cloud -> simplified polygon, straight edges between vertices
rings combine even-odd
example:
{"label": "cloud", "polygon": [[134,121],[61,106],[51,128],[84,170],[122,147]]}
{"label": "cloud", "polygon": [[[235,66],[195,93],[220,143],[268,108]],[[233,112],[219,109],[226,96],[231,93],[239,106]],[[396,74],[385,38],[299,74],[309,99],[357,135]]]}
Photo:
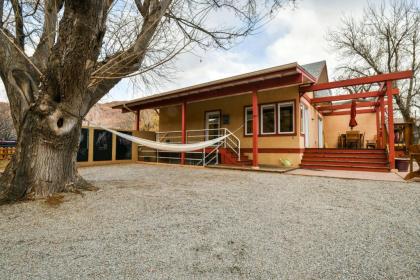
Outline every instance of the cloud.
{"label": "cloud", "polygon": [[[287,26],[288,30],[284,35],[277,38],[266,49],[266,58],[273,60],[280,64],[292,62],[297,62],[301,64],[309,63],[321,60],[326,60],[331,75],[331,73],[337,65],[338,59],[331,50],[327,37],[328,31],[332,28],[339,26],[341,18],[344,14],[351,14],[355,16],[359,15],[363,11],[364,0],[352,1],[324,1],[306,1],[297,9],[292,11],[288,10],[282,10],[278,16],[269,27],[268,34],[272,33],[271,29],[275,29],[278,26]],[[351,7],[348,3],[351,2]]]}
{"label": "cloud", "polygon": [[[196,54],[186,54],[179,57],[176,62],[176,71],[170,81],[159,81],[158,86],[142,89],[133,86],[127,81],[121,82],[101,101],[126,100],[209,81],[260,69],[296,61],[303,64],[326,59],[331,78],[333,74],[333,69],[337,64],[337,59],[329,48],[326,38],[328,29],[338,26],[343,14],[355,16],[359,16],[367,2],[366,0],[339,1],[321,0],[305,0],[298,2],[298,8],[294,10],[286,8],[281,11],[276,18],[262,28],[256,35],[248,37],[235,47],[227,51],[217,50],[206,51],[196,50]],[[0,82],[0,100],[5,100],[6,96]]]}

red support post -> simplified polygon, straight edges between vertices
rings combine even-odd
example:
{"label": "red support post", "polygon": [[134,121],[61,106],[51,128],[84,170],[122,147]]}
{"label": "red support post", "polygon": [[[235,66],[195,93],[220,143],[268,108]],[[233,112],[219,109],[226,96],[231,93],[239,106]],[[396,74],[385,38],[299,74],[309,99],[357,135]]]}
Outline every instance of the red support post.
{"label": "red support post", "polygon": [[376,123],[377,133],[376,142],[376,146],[379,147],[380,139],[380,114],[379,116],[380,111],[379,106],[377,106],[375,107],[376,113]]}
{"label": "red support post", "polygon": [[138,110],[136,111],[135,120],[134,129],[137,131],[141,130],[140,129],[140,110]]}
{"label": "red support post", "polygon": [[[181,124],[181,138],[182,144],[186,144],[186,107],[187,105],[185,101],[184,101],[181,106],[181,119],[182,117]],[[181,164],[185,164],[185,152],[182,152],[181,155]]]}
{"label": "red support post", "polygon": [[381,135],[381,140],[380,142],[381,148],[385,148],[385,106],[384,97],[381,97],[380,100],[381,119],[380,122],[381,130],[380,137]]}
{"label": "red support post", "polygon": [[258,141],[259,123],[258,102],[257,90],[253,90],[255,91],[252,91],[252,107],[253,127],[253,168],[258,168]]}
{"label": "red support post", "polygon": [[393,103],[392,86],[392,82],[387,80],[386,85],[386,93],[388,100],[387,99],[388,119],[388,133],[389,153],[389,157],[390,169],[395,169],[395,156],[394,135],[394,130],[393,109]]}

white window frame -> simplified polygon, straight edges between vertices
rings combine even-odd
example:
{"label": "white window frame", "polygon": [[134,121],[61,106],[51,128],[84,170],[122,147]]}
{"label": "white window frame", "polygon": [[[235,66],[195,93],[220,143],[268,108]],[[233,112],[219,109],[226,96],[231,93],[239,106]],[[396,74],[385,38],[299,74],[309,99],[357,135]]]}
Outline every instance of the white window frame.
{"label": "white window frame", "polygon": [[246,131],[248,131],[248,127],[247,114],[248,110],[251,111],[251,122],[252,120],[252,108],[251,106],[249,107],[245,107],[244,114],[244,127],[245,131],[244,135],[249,136],[253,135],[253,132],[249,133]]}
{"label": "white window frame", "polygon": [[[260,134],[263,135],[272,135],[276,134],[276,104],[263,104],[265,105],[261,105],[260,110]],[[263,114],[264,108],[272,108],[274,111],[274,117],[273,122],[274,120],[274,131],[272,132],[264,132],[263,123]]]}
{"label": "white window frame", "polygon": [[[278,123],[277,127],[278,131],[278,134],[294,134],[296,130],[296,122],[295,124],[296,119],[296,115],[295,103],[292,101],[287,101],[289,102],[285,102],[279,103],[277,105],[277,119]],[[292,131],[282,132],[281,129],[280,108],[283,107],[289,106],[291,105],[292,107],[292,119],[293,129]]]}
{"label": "white window frame", "polygon": [[300,117],[300,132],[302,135],[305,134],[305,119],[304,121],[305,117],[304,114],[305,106],[304,104],[300,104],[300,113],[299,111]]}

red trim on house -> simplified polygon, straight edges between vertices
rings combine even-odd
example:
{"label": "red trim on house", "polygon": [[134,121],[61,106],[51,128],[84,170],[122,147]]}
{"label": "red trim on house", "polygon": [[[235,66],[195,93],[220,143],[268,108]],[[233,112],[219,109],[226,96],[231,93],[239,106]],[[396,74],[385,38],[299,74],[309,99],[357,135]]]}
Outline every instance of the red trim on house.
{"label": "red trim on house", "polygon": [[379,143],[380,131],[380,118],[379,114],[380,112],[378,107],[375,107],[376,117],[376,123],[377,133],[376,146],[379,147]]}
{"label": "red trim on house", "polygon": [[318,82],[317,81],[317,78],[316,78],[309,73],[302,67],[299,65],[297,65],[297,69],[300,73],[304,74],[307,79],[314,83]]}
{"label": "red trim on house", "polygon": [[[324,97],[314,98],[311,100],[312,104],[316,103],[320,103],[337,101],[350,100],[362,98],[375,97],[383,96],[384,95],[383,91],[373,91],[371,92],[367,92],[351,94],[332,96]],[[396,88],[391,91],[393,95],[399,94],[399,90]]]}
{"label": "red trim on house", "polygon": [[389,154],[389,159],[390,169],[395,169],[395,157],[394,136],[394,128],[393,103],[392,86],[392,82],[387,80],[386,85],[386,94],[388,98],[387,102],[388,104],[387,108],[388,110],[388,128]]}
{"label": "red trim on house", "polygon": [[384,97],[381,97],[380,99],[380,103],[381,119],[380,124],[381,122],[381,134],[380,132],[381,139],[380,144],[382,149],[383,148],[385,147],[385,104]]}
{"label": "red trim on house", "polygon": [[[304,153],[305,149],[306,148],[258,148],[258,153]],[[244,153],[252,153],[254,149],[250,148],[241,148],[241,152]]]}
{"label": "red trim on house", "polygon": [[[211,90],[197,93],[186,96],[171,97],[169,96],[163,100],[156,100],[152,99],[148,100],[144,104],[138,105],[131,105],[127,104],[128,107],[133,110],[142,109],[158,108],[159,107],[180,104],[185,101],[190,102],[235,95],[249,93],[255,90],[263,90],[275,88],[287,87],[295,85],[298,85],[302,83],[302,74],[298,74],[278,78],[274,78],[269,80],[264,80],[256,82],[252,82],[244,85],[234,85],[226,88],[218,89]],[[127,109],[121,108],[123,112],[129,112]],[[113,108],[118,108],[117,106]]]}
{"label": "red trim on house", "polygon": [[350,86],[376,83],[390,81],[404,79],[408,79],[413,77],[413,71],[409,70],[409,71],[396,72],[365,77],[345,80],[332,82],[324,83],[317,84],[300,88],[300,92],[306,92],[324,90]]}
{"label": "red trim on house", "polygon": [[258,147],[259,117],[257,89],[252,92],[252,106],[253,126],[253,153],[253,157],[252,161],[253,163],[253,167],[258,167]]}

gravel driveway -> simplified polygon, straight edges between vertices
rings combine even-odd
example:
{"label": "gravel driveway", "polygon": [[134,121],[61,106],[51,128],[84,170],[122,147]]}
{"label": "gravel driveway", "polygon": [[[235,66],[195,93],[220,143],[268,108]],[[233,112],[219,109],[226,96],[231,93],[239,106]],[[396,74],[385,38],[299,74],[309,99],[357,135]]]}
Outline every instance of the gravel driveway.
{"label": "gravel driveway", "polygon": [[66,193],[63,203],[55,207],[39,201],[0,206],[0,279],[420,279],[420,184],[348,180],[266,173],[133,164],[80,169],[82,174],[101,189],[96,192],[87,192],[84,196]]}

